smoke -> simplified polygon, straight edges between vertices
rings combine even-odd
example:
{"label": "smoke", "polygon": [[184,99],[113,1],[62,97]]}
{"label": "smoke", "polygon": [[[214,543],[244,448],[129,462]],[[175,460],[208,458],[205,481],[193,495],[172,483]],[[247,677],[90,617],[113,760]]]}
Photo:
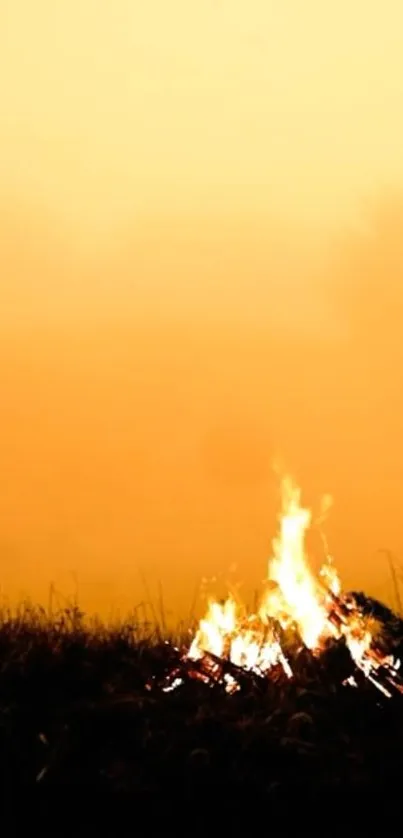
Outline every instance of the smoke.
{"label": "smoke", "polygon": [[385,570],[373,556],[380,542],[400,552],[399,512],[403,469],[400,324],[403,201],[381,199],[360,228],[341,231],[331,240],[280,222],[256,225],[236,219],[176,219],[124,229],[96,252],[83,251],[70,230],[26,210],[2,211],[3,236],[0,247],[3,322],[0,366],[3,406],[0,422],[0,454],[2,467],[0,539],[7,548],[2,580],[17,595],[23,588],[45,599],[50,580],[68,588],[74,569],[85,606],[106,609],[112,602],[123,608],[141,597],[139,567],[149,576],[151,589],[160,579],[168,602],[177,610],[187,605],[198,579],[226,572],[235,561],[246,584],[258,582],[275,526],[278,487],[270,465],[276,455],[284,459],[314,506],[328,487],[336,501],[324,523],[329,545],[347,585],[365,587],[387,597]]}

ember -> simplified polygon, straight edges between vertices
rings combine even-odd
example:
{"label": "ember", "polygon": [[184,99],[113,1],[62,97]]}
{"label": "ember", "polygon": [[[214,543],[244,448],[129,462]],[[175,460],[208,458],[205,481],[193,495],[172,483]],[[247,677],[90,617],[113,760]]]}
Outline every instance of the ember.
{"label": "ember", "polygon": [[[339,578],[331,557],[327,555],[317,578],[311,571],[306,557],[305,536],[311,522],[311,511],[302,507],[300,489],[287,477],[282,482],[282,506],[277,537],[273,540],[273,553],[268,566],[269,590],[263,595],[257,614],[247,614],[244,608],[230,596],[223,602],[211,601],[205,616],[201,621],[190,647],[182,656],[180,669],[171,675],[164,689],[171,690],[180,687],[184,682],[184,669],[191,678],[198,678],[206,683],[222,685],[229,694],[240,689],[244,678],[272,678],[279,669],[286,678],[293,678],[293,665],[282,638],[286,632],[293,631],[300,640],[300,648],[304,647],[315,657],[319,657],[331,640],[345,643],[355,667],[386,697],[403,693],[403,681],[399,675],[400,662],[380,649],[372,632],[370,622],[354,598],[343,595]],[[349,675],[343,683],[350,686],[358,685],[353,675]]]}

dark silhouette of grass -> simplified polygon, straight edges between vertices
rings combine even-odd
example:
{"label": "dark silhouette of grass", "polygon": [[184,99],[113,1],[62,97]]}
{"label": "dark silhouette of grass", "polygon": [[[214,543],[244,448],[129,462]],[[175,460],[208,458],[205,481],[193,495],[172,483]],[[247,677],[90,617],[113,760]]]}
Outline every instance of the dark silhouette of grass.
{"label": "dark silhouette of grass", "polygon": [[[4,799],[12,802],[14,815],[25,799],[54,834],[77,834],[78,810],[85,810],[92,824],[109,821],[113,835],[119,817],[129,818],[129,834],[145,834],[157,820],[179,835],[182,828],[191,835],[201,826],[200,815],[217,807],[227,824],[239,825],[244,815],[250,821],[258,812],[269,811],[273,820],[291,805],[311,807],[312,822],[325,805],[337,808],[338,814],[372,795],[377,807],[393,805],[403,770],[403,701],[383,699],[363,677],[357,690],[341,686],[353,667],[344,647],[331,645],[319,660],[301,652],[293,662],[295,677],[291,682],[277,672],[260,688],[248,680],[240,692],[232,696],[191,679],[179,690],[166,694],[160,687],[165,676],[178,663],[177,645],[186,640],[181,626],[177,636],[163,639],[161,627],[143,623],[136,617],[111,626],[85,617],[76,604],[50,613],[27,603],[14,611],[4,608],[0,614],[0,779]],[[402,624],[387,610],[376,614],[392,632],[395,652],[402,646]],[[369,611],[384,608],[377,602],[362,599]],[[185,812],[192,812],[192,828]]]}

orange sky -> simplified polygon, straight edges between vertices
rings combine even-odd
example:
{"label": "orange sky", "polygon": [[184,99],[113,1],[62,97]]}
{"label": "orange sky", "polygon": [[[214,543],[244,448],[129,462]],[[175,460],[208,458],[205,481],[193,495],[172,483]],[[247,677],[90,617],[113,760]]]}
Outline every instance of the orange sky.
{"label": "orange sky", "polygon": [[235,562],[235,575],[249,593],[264,576],[277,514],[277,488],[270,464],[281,453],[314,505],[326,491],[336,498],[327,529],[345,582],[390,597],[387,568],[375,551],[384,546],[403,554],[399,518],[403,471],[400,323],[403,300],[400,278],[403,265],[403,112],[403,11],[399,2],[292,0],[203,0],[151,0],[147,3],[98,0],[3,0],[0,9],[0,222],[0,380],[3,397],[0,418],[0,561],[2,590],[44,598],[51,579],[68,595],[77,576],[82,603],[89,608],[127,607],[145,597],[140,574],[145,573],[153,592],[161,581],[168,608],[184,613],[200,577],[217,575],[223,584]]}

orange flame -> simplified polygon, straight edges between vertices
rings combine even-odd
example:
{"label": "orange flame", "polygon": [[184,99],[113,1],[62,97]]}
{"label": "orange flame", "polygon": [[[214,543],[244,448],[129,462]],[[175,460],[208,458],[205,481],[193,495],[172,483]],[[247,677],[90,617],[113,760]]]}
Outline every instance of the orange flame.
{"label": "orange flame", "polygon": [[[273,553],[268,569],[269,591],[263,596],[258,613],[247,616],[231,596],[224,603],[211,601],[206,615],[201,621],[187,655],[190,660],[200,660],[207,653],[230,661],[239,667],[266,675],[274,666],[281,666],[288,677],[292,677],[291,666],[281,646],[279,629],[295,628],[305,646],[315,653],[319,652],[328,638],[343,638],[357,667],[370,679],[384,660],[372,648],[373,638],[367,622],[354,603],[346,604],[340,597],[341,589],[340,580],[331,558],[328,554],[317,579],[311,571],[306,558],[305,537],[311,522],[311,512],[301,506],[301,491],[287,476],[282,482],[282,509],[279,521],[279,532],[273,543]],[[330,500],[327,496],[323,512],[329,508]]]}

